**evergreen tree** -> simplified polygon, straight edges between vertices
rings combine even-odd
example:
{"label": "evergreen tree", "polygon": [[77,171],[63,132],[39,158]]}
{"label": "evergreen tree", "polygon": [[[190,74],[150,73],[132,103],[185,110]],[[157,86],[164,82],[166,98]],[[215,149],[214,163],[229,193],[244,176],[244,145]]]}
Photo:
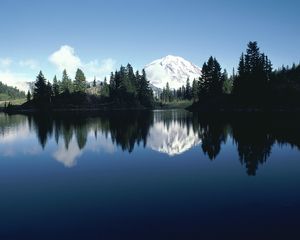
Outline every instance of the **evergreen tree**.
{"label": "evergreen tree", "polygon": [[29,90],[28,90],[26,98],[27,98],[27,101],[30,101],[31,99],[31,94]]}
{"label": "evergreen tree", "polygon": [[61,89],[60,90],[61,92],[65,92],[69,93],[72,92],[73,88],[72,80],[69,77],[66,70],[67,69],[63,70],[61,85]]}
{"label": "evergreen tree", "polygon": [[185,95],[185,99],[191,100],[192,96],[192,89],[190,85],[190,79],[188,78],[186,82]]}
{"label": "evergreen tree", "polygon": [[42,72],[43,71],[40,71],[36,79],[33,96],[34,100],[38,103],[45,103],[50,101],[49,95],[48,93],[48,89],[47,85],[46,80]]}
{"label": "evergreen tree", "polygon": [[46,89],[47,93],[46,92],[47,96],[47,97],[51,103],[51,96],[52,98],[54,94],[53,91],[51,83],[50,83],[48,80]]}
{"label": "evergreen tree", "polygon": [[110,89],[108,83],[107,84],[107,79],[105,76],[104,81],[101,88],[100,95],[104,97],[109,97],[110,93]]}
{"label": "evergreen tree", "polygon": [[59,84],[56,76],[55,74],[53,81],[53,92],[55,97],[57,97],[59,94]]}
{"label": "evergreen tree", "polygon": [[198,81],[197,83],[196,79],[194,79],[192,85],[192,98],[194,102],[197,101],[198,97]]}
{"label": "evergreen tree", "polygon": [[87,87],[86,78],[82,70],[78,68],[76,72],[74,84],[74,90],[75,92],[79,92],[83,93],[85,92]]}
{"label": "evergreen tree", "polygon": [[138,97],[139,101],[143,106],[150,107],[153,105],[153,93],[150,87],[149,82],[147,79],[145,70],[143,68],[142,73],[143,74],[139,77],[138,88]]}
{"label": "evergreen tree", "polygon": [[238,70],[238,75],[234,82],[234,91],[235,95],[248,101],[248,103],[261,102],[263,98],[268,95],[267,90],[267,85],[270,80],[272,71],[272,66],[271,62],[265,54],[260,53],[260,50],[257,45],[257,42],[249,42],[246,54],[242,54],[240,60]]}
{"label": "evergreen tree", "polygon": [[172,100],[171,92],[168,81],[166,84],[166,90],[165,88],[166,94],[166,100],[167,102],[171,102]]}
{"label": "evergreen tree", "polygon": [[[115,71],[115,73],[111,73],[110,82],[108,89],[109,95],[111,100],[119,104],[137,104],[138,102],[143,105],[149,107],[153,105],[153,93],[150,87],[150,85],[146,77],[146,73],[144,69],[141,76],[138,71],[134,74],[132,66],[129,64],[125,67],[121,66],[119,71]],[[105,90],[104,86],[107,84],[103,83],[103,91]]]}
{"label": "evergreen tree", "polygon": [[96,87],[96,77],[94,77],[93,83],[93,87]]}
{"label": "evergreen tree", "polygon": [[228,78],[228,74],[227,72],[225,68],[222,74],[223,82],[223,92],[227,94],[231,94],[232,90],[233,82],[233,76],[229,77]]}
{"label": "evergreen tree", "polygon": [[223,85],[224,79],[223,79],[221,71],[221,67],[216,58],[210,57],[208,61],[203,64],[202,70],[202,74],[199,85],[199,89],[198,94],[199,92],[199,99],[205,97],[220,96],[223,92]]}

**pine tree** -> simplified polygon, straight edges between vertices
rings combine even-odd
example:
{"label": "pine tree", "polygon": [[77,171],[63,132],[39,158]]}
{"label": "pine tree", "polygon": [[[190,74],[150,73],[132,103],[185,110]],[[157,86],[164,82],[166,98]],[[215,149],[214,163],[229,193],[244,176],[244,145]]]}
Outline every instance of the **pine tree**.
{"label": "pine tree", "polygon": [[52,99],[54,92],[53,94],[53,89],[51,84],[48,80],[47,84],[46,89],[47,100],[48,98],[50,103],[51,101],[51,97]]}
{"label": "pine tree", "polygon": [[153,93],[151,88],[150,87],[149,82],[147,79],[145,70],[143,68],[142,73],[142,74],[139,78],[139,82],[137,83],[139,87],[137,92],[138,94],[138,99],[139,101],[143,106],[150,107],[153,105]]}
{"label": "pine tree", "polygon": [[26,98],[27,98],[27,101],[30,101],[31,99],[31,94],[29,90],[28,90]]}
{"label": "pine tree", "polygon": [[56,76],[55,74],[53,81],[53,92],[55,97],[57,97],[59,94],[59,84]]}
{"label": "pine tree", "polygon": [[197,101],[198,97],[198,81],[197,83],[196,79],[194,79],[192,85],[192,98],[194,102]]}
{"label": "pine tree", "polygon": [[109,97],[110,93],[110,89],[108,83],[107,84],[107,79],[105,76],[104,81],[102,85],[101,92],[100,90],[100,95],[104,97]]}
{"label": "pine tree", "polygon": [[241,56],[238,69],[238,74],[234,82],[234,94],[239,97],[245,99],[248,103],[261,102],[263,98],[268,95],[267,90],[267,85],[270,80],[272,71],[272,66],[271,62],[265,54],[261,53],[259,47],[257,46],[257,42],[250,42],[249,41],[245,56],[243,53]]}
{"label": "pine tree", "polygon": [[171,102],[172,98],[171,100],[171,92],[168,81],[166,84],[165,93],[166,96],[165,97],[167,102]]}
{"label": "pine tree", "polygon": [[79,92],[83,93],[85,92],[87,87],[86,78],[82,70],[81,69],[77,69],[75,77],[74,86],[74,90],[75,92]]}
{"label": "pine tree", "polygon": [[35,83],[33,97],[36,102],[41,103],[47,102],[48,99],[47,98],[48,94],[46,93],[48,92],[47,87],[46,80],[42,72],[43,71],[40,71],[36,79],[36,81]]}
{"label": "pine tree", "polygon": [[191,79],[187,78],[185,92],[185,99],[186,99],[190,100],[192,97],[192,89],[190,85],[190,80]]}
{"label": "pine tree", "polygon": [[73,86],[72,81],[69,77],[67,73],[66,68],[63,72],[62,76],[61,87],[60,91],[62,92],[66,92],[69,93],[73,91]]}
{"label": "pine tree", "polygon": [[225,68],[222,74],[223,82],[224,83],[223,86],[223,92],[227,94],[231,94],[232,90],[233,82],[233,77],[232,75],[229,79],[226,69]]}
{"label": "pine tree", "polygon": [[222,76],[221,69],[221,67],[216,58],[210,57],[208,61],[203,64],[202,71],[202,75],[199,84],[199,92],[198,90],[199,95],[199,99],[205,97],[220,96],[223,92],[223,84],[224,80]]}

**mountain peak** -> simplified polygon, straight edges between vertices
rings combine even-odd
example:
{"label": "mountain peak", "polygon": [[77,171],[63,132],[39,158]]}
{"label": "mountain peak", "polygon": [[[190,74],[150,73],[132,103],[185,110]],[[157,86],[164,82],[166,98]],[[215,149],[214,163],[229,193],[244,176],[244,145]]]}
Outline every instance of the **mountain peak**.
{"label": "mountain peak", "polygon": [[168,55],[160,59],[156,60],[145,66],[145,72],[146,70],[147,77],[151,84],[158,88],[164,88],[168,82],[171,89],[177,89],[186,84],[187,77],[192,81],[192,80],[201,76],[201,69],[189,61],[181,57],[172,55]]}

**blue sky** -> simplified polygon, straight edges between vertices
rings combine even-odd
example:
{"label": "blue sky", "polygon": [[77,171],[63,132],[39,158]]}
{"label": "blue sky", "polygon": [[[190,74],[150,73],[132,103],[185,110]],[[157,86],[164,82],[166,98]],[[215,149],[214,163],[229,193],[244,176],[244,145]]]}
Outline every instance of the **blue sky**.
{"label": "blue sky", "polygon": [[268,54],[275,67],[300,61],[300,16],[299,12],[300,2],[296,0],[276,1],[267,0],[237,1],[166,0],[109,0],[105,1],[97,0],[74,1],[60,0],[43,1],[33,0],[1,0],[0,15],[0,81],[9,82],[20,82],[35,78],[39,70],[43,70],[47,78],[52,79],[54,74],[60,75],[62,67],[68,67],[71,77],[75,67],[80,66],[85,70],[87,76],[91,79],[94,75],[101,78],[122,64],[132,63],[135,68],[140,69],[146,64],[154,60],[170,54],[181,56],[200,66],[211,55],[215,56],[224,68],[231,72],[232,68],[237,66],[239,56],[250,40],[256,40],[263,51]]}

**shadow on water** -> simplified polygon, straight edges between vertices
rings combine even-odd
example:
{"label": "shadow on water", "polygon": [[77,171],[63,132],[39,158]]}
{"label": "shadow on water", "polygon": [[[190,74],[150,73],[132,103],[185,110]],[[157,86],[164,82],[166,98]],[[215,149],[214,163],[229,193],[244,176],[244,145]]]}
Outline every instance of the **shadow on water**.
{"label": "shadow on water", "polygon": [[[35,132],[41,146],[44,149],[49,139],[54,138],[57,144],[62,139],[67,150],[74,135],[80,150],[85,149],[89,133],[92,132],[97,140],[98,133],[111,138],[112,143],[118,146],[124,151],[133,152],[136,144],[143,146],[151,145],[153,149],[163,148],[164,145],[172,145],[175,141],[179,142],[180,146],[176,146],[176,150],[175,154],[181,154],[180,147],[184,148],[185,142],[190,134],[196,134],[199,141],[193,140],[195,145],[199,144],[202,151],[210,160],[215,160],[221,152],[223,146],[228,140],[232,140],[238,154],[240,162],[246,167],[248,175],[254,176],[259,166],[267,161],[271,154],[274,143],[280,146],[287,145],[300,149],[300,128],[299,124],[300,116],[293,114],[251,114],[217,115],[204,115],[175,110],[177,111],[134,111],[106,112],[94,114],[80,114],[76,113],[43,115],[27,115],[30,130]],[[14,116],[2,115],[0,119],[0,134],[4,134],[10,126],[14,126],[26,121],[25,117],[20,115]],[[156,138],[152,139],[149,133],[150,129],[157,126],[159,124],[163,125],[157,129]],[[170,156],[174,155],[174,149],[171,150],[161,150],[161,152],[169,153]],[[168,142],[160,143],[162,137],[164,131]],[[186,136],[181,136],[180,129],[184,128],[187,132]],[[186,149],[191,148],[193,144],[185,146]],[[173,132],[169,131],[173,126]],[[180,135],[175,137],[172,135]]]}

